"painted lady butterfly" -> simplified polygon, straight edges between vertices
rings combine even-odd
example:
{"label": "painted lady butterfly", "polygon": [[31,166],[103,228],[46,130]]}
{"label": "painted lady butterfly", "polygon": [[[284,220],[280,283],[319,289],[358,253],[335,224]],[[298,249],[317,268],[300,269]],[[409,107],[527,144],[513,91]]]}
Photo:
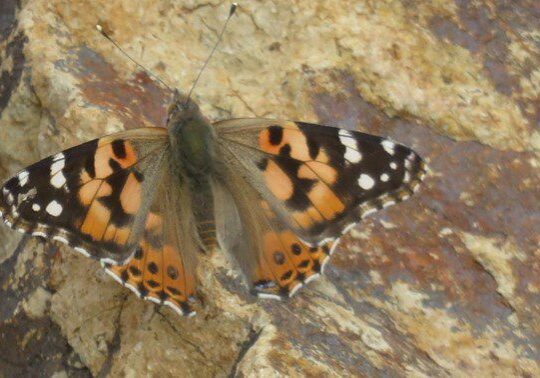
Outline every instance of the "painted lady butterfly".
{"label": "painted lady butterfly", "polygon": [[367,215],[406,199],[417,189],[426,172],[426,166],[415,151],[386,139],[363,133],[308,123],[262,119],[234,119],[211,123],[203,116],[194,102],[176,92],[168,114],[167,128],[156,127],[131,130],[100,138],[66,150],[27,167],[4,184],[0,196],[0,212],[7,225],[21,232],[66,243],[84,255],[100,260],[108,274],[146,300],[167,305],[182,315],[194,315],[191,304],[197,288],[195,272],[198,252],[215,247],[216,243],[238,263],[249,285],[258,296],[275,298],[290,297],[305,284],[319,276],[341,236]]}

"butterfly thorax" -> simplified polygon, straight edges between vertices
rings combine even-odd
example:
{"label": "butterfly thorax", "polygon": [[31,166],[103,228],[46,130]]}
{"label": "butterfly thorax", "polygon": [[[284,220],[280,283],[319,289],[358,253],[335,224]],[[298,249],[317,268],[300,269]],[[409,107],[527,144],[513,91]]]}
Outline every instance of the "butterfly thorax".
{"label": "butterfly thorax", "polygon": [[176,100],[170,108],[168,118],[168,129],[173,157],[180,166],[188,173],[193,176],[205,176],[212,172],[214,157],[214,149],[215,135],[212,127],[208,120],[202,115],[197,104],[190,100],[186,102],[181,100]]}
{"label": "butterfly thorax", "polygon": [[191,203],[184,205],[191,207],[198,239],[202,248],[208,250],[214,246],[215,240],[214,205],[212,197],[211,178],[214,168],[214,150],[215,136],[213,128],[206,118],[202,115],[197,104],[191,101],[177,100],[172,105],[169,111],[168,122],[168,130],[172,154],[171,168],[173,173],[179,181],[182,191],[190,193],[189,198]]}

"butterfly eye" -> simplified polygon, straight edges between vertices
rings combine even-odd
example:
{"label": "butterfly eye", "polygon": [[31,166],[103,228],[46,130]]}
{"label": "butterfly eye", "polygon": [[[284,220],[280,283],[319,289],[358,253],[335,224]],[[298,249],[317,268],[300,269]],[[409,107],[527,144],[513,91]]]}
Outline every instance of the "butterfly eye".
{"label": "butterfly eye", "polygon": [[181,112],[186,112],[190,107],[190,102],[181,101],[176,104],[176,110],[180,111]]}

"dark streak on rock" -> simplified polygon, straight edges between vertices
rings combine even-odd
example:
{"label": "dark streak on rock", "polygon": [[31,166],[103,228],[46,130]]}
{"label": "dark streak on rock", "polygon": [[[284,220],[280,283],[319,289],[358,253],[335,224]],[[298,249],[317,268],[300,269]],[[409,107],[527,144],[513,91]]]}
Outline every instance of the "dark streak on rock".
{"label": "dark streak on rock", "polygon": [[108,377],[111,370],[114,357],[120,348],[121,344],[121,324],[120,322],[124,307],[128,297],[129,293],[125,293],[121,302],[120,308],[116,317],[114,324],[115,332],[112,340],[108,346],[108,352],[107,357],[100,370],[96,377],[102,378]]}
{"label": "dark streak on rock", "polygon": [[254,346],[258,340],[263,330],[263,329],[257,332],[252,328],[249,333],[246,340],[242,343],[241,348],[235,361],[228,376],[230,378],[237,377],[237,370],[239,365],[250,348]]}
{"label": "dark streak on rock", "polygon": [[[483,273],[488,275],[492,280],[494,286],[498,286],[497,280],[496,279],[492,272],[483,265],[482,262],[475,258],[474,257],[474,262]],[[506,297],[505,297],[497,290],[495,290],[497,293],[502,304],[508,308],[512,313],[516,313],[516,310]]]}
{"label": "dark streak on rock", "polygon": [[0,265],[0,287],[6,288],[2,290],[2,299],[0,309],[0,322],[6,322],[14,315],[15,311],[21,300],[27,297],[36,287],[41,286],[48,276],[50,267],[48,265],[45,269],[45,272],[37,272],[30,269],[19,282],[19,286],[15,289],[10,287],[9,283],[16,269],[17,262],[20,255],[25,249],[32,237],[28,235],[24,235],[10,257],[3,261]]}
{"label": "dark streak on rock", "polygon": [[24,45],[28,40],[26,36],[20,31],[17,35],[12,37],[7,44],[4,51],[1,52],[0,62],[8,60],[9,57],[13,61],[9,71],[0,64],[0,115],[7,105],[13,93],[19,84],[25,64],[25,58],[23,50]]}
{"label": "dark streak on rock", "polygon": [[182,342],[184,342],[188,344],[201,356],[203,361],[210,361],[209,359],[200,347],[200,346],[196,344],[192,341],[186,338],[184,334],[170,321],[168,317],[164,315],[161,311],[160,307],[156,308],[156,312],[160,317],[161,319],[165,321],[174,332],[174,333],[182,339]]}
{"label": "dark streak on rock", "polygon": [[0,3],[0,43],[7,39],[7,38],[17,25],[16,17],[18,12],[20,8],[20,0],[2,0]]}

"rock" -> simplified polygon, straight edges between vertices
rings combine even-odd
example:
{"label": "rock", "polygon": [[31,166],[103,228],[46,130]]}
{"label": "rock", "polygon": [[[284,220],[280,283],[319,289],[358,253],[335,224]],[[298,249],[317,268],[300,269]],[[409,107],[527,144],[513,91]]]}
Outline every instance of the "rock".
{"label": "rock", "polygon": [[[0,371],[9,376],[21,375],[72,376],[422,376],[468,375],[481,376],[540,376],[540,263],[540,200],[540,43],[539,8],[531,2],[402,1],[378,2],[323,0],[314,2],[242,2],[213,58],[193,94],[209,119],[258,116],[318,122],[388,136],[415,149],[428,160],[432,172],[419,194],[406,202],[377,213],[344,237],[327,270],[328,274],[285,302],[254,300],[219,250],[205,258],[201,287],[204,305],[196,318],[180,318],[171,311],[140,300],[106,276],[97,263],[53,242],[24,238],[4,227],[0,231]],[[98,22],[131,56],[171,86],[187,92],[214,43],[230,5],[216,1],[75,1],[3,0],[0,9],[0,175],[3,179],[38,159],[84,141],[125,128],[164,125],[171,92],[136,66],[94,29]]]}

